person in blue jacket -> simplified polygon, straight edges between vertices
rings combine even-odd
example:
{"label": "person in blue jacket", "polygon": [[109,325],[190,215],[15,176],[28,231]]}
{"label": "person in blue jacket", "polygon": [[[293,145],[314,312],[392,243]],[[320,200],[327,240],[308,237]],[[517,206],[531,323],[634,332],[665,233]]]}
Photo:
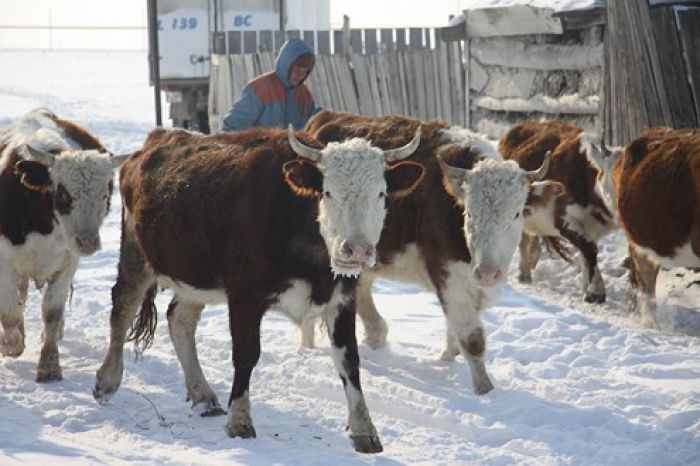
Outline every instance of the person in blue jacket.
{"label": "person in blue jacket", "polygon": [[293,37],[283,44],[277,57],[274,70],[252,79],[245,87],[240,98],[236,100],[223,119],[223,131],[243,130],[254,126],[286,128],[290,124],[296,129],[302,129],[312,115],[321,110],[314,102],[312,95],[303,83],[313,68],[316,59],[313,51],[305,41]]}

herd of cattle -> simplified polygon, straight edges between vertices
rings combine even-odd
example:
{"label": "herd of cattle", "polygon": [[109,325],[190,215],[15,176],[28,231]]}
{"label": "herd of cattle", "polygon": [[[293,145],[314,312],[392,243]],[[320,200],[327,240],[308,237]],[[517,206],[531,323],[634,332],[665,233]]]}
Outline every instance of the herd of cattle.
{"label": "herd of cattle", "polygon": [[227,303],[233,347],[234,380],[228,403],[227,433],[233,437],[255,437],[249,398],[249,380],[260,355],[260,323],[266,309],[282,310],[301,327],[302,346],[314,347],[314,322],[320,318],[327,324],[334,362],[348,401],[350,437],[357,451],[369,453],[383,451],[361,390],[354,313],[363,319],[366,343],[374,349],[386,344],[387,325],[372,302],[371,285],[377,276],[417,284],[436,293],[448,323],[442,360],[462,354],[469,364],[475,393],[484,394],[493,388],[484,363],[486,337],[479,313],[496,302],[516,249],[520,248],[519,280],[530,281],[543,244],[569,261],[574,247],[580,254],[584,301],[598,303],[606,299],[604,282],[597,264],[597,240],[618,226],[625,231],[629,246],[630,295],[647,325],[657,325],[654,292],[659,267],[700,267],[700,129],[651,128],[624,148],[607,149],[598,139],[576,127],[553,121],[527,122],[512,127],[496,147],[481,136],[443,121],[422,121],[404,116],[371,117],[325,111],[316,115],[303,131],[260,129],[211,135],[158,128],[149,134],[142,148],[131,155],[113,156],[86,130],[43,109],[34,110],[0,132],[0,353],[17,358],[24,350],[23,310],[30,280],[44,290],[42,303],[43,341],[36,376],[39,383],[62,379],[57,343],[62,336],[64,307],[80,258],[100,249],[99,228],[108,211],[114,168],[121,166],[122,223],[117,282],[112,289],[111,333],[106,357],[98,371],[93,395],[100,404],[109,401],[122,383],[124,342],[133,338],[145,347],[153,340],[156,289],[166,286],[175,292],[167,312],[170,335],[185,376],[188,398],[202,416],[226,413],[199,366],[194,336],[204,305]]}

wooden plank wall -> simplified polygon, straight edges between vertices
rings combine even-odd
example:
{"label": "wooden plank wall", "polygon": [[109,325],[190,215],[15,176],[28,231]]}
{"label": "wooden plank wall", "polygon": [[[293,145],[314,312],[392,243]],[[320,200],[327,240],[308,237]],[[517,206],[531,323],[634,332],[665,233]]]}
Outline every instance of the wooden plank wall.
{"label": "wooden plank wall", "polygon": [[[461,43],[440,41],[439,31],[431,29],[411,28],[412,29],[350,30],[350,51],[344,51],[342,31],[318,31],[314,36],[304,32],[303,37],[317,49],[317,58],[314,70],[306,82],[318,105],[329,109],[369,115],[404,114],[423,119],[445,119],[462,127],[468,124],[468,105],[466,101],[466,80]],[[227,32],[225,53],[213,55],[210,88],[210,124],[215,132],[227,110],[249,80],[259,74],[274,69],[274,57],[286,37],[299,37],[300,31],[288,31],[286,35],[278,31],[265,31],[246,35],[238,31]]]}
{"label": "wooden plank wall", "polygon": [[650,8],[647,0],[608,0],[606,11],[605,76],[603,83],[603,94],[602,119],[606,143],[616,145],[626,145],[648,127],[653,126],[687,127],[698,126],[697,96],[700,91],[697,85],[700,73],[686,57],[691,50],[690,56],[697,56],[698,44],[698,28],[692,20],[698,17],[688,17],[693,24],[679,30],[675,13],[672,7],[667,6]]}

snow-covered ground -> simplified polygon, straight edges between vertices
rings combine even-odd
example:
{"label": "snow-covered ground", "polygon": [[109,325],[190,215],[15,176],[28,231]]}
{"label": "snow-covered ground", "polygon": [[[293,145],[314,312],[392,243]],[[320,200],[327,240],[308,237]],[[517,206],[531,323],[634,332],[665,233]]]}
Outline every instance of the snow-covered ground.
{"label": "snow-covered ground", "polygon": [[[534,285],[519,285],[512,274],[498,304],[483,314],[489,341],[485,359],[496,389],[484,396],[474,395],[465,361],[437,363],[443,342],[444,324],[435,296],[406,285],[382,281],[375,285],[374,296],[390,325],[389,348],[374,351],[361,345],[363,390],[385,451],[372,457],[355,453],[345,432],[346,403],[330,357],[327,338],[321,337],[318,350],[298,350],[298,331],[285,317],[271,313],[263,321],[263,354],[251,381],[252,408],[258,439],[230,439],[224,431],[225,418],[200,418],[191,412],[185,398],[184,382],[165,325],[166,292],[159,297],[160,323],[154,345],[139,362],[127,354],[122,388],[106,407],[98,406],[91,395],[95,373],[105,353],[109,333],[110,289],[115,279],[118,253],[120,200],[117,192],[102,231],[104,249],[81,263],[60,349],[64,381],[41,385],[34,382],[41,333],[40,294],[33,289],[26,309],[27,349],[18,359],[0,358],[0,465],[26,461],[39,464],[121,463],[244,464],[481,464],[700,465],[700,286],[686,288],[674,272],[663,272],[659,288],[662,331],[640,329],[637,317],[625,314],[626,275],[620,264],[625,248],[624,238],[616,233],[602,243],[600,258],[609,298],[605,306],[583,304],[577,269],[558,260],[546,259],[537,267]],[[0,52],[0,127],[40,104],[91,129],[115,154],[136,150],[153,124],[153,93],[148,83],[145,54]],[[223,403],[227,400],[232,378],[227,312],[222,306],[206,309],[196,338],[205,373]]]}

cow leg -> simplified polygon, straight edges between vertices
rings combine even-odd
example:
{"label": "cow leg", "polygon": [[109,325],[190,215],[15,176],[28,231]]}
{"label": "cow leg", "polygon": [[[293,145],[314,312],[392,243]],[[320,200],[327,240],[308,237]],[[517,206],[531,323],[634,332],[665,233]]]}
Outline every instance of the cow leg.
{"label": "cow leg", "polygon": [[449,362],[453,361],[460,352],[459,343],[458,345],[457,337],[450,330],[448,325],[448,329],[446,331],[446,339],[445,348],[441,354],[439,359],[445,362]]}
{"label": "cow leg", "polygon": [[659,270],[659,266],[635,248],[630,247],[630,255],[633,265],[631,272],[635,272],[631,275],[633,287],[636,283],[636,295],[638,295],[640,300],[640,313],[642,325],[649,328],[658,328],[657,309],[655,295],[656,282]]}
{"label": "cow leg", "polygon": [[541,250],[539,236],[523,233],[519,246],[520,255],[519,266],[519,273],[518,280],[523,283],[532,283],[532,272],[536,266],[540,258]]}
{"label": "cow leg", "polygon": [[[249,385],[252,372],[258,361],[261,352],[260,337],[260,324],[265,309],[263,304],[265,300],[261,299],[251,305],[251,300],[233,302],[230,298],[229,303],[229,323],[233,346],[232,355],[234,370],[234,378],[228,404],[228,414],[226,430],[230,437],[252,438],[257,437],[250,413]],[[231,296],[244,296],[245,292],[237,293],[232,293]]]}
{"label": "cow leg", "polygon": [[604,284],[597,263],[597,257],[598,251],[597,244],[580,223],[569,220],[566,222],[558,222],[557,228],[559,229],[561,235],[572,243],[580,252],[580,262],[583,280],[582,285],[585,301],[591,303],[603,303],[606,299],[606,294]]}
{"label": "cow leg", "polygon": [[386,346],[386,342],[388,331],[388,326],[377,310],[372,297],[372,285],[374,278],[363,272],[358,280],[356,289],[357,313],[362,320],[365,331],[364,339],[364,343],[373,349],[377,349]]}
{"label": "cow leg", "polygon": [[[155,280],[154,274],[137,243],[132,229],[127,225],[122,231],[119,263],[117,280],[112,289],[112,308],[110,316],[110,343],[104,360],[97,372],[96,383],[93,394],[97,402],[101,404],[106,403],[119,388],[123,373],[123,349],[128,329],[132,324],[149,287],[153,285]],[[127,222],[125,217],[123,224]]]}
{"label": "cow leg", "polygon": [[210,387],[204,376],[198,359],[195,341],[195,331],[204,306],[200,304],[187,302],[175,295],[168,308],[167,315],[171,339],[184,374],[187,390],[187,399],[192,402],[192,408],[202,416],[215,416],[225,414],[214,392]]}
{"label": "cow leg", "polygon": [[331,352],[334,364],[343,384],[348,405],[350,438],[356,451],[363,453],[375,453],[384,451],[371,418],[360,386],[359,357],[355,329],[355,320],[354,303],[351,298],[350,302],[342,302],[336,306],[332,304],[326,311],[324,317],[328,327],[332,348]]}
{"label": "cow leg", "polygon": [[60,272],[50,279],[43,296],[42,305],[42,317],[44,325],[43,342],[37,369],[36,382],[45,382],[62,380],[62,375],[57,344],[62,335],[64,309],[72,280],[78,265],[78,257],[70,257]]}
{"label": "cow leg", "polygon": [[28,280],[17,276],[13,271],[0,267],[0,322],[2,325],[2,330],[0,333],[0,351],[4,356],[17,357],[21,355],[25,348],[25,338],[23,313],[26,300],[28,284]]}
{"label": "cow leg", "polygon": [[301,336],[301,347],[304,348],[311,349],[315,348],[315,328],[316,316],[307,315],[302,317],[302,318],[298,325],[299,325]]}
{"label": "cow leg", "polygon": [[[450,344],[450,334],[452,334],[463,356],[469,364],[474,391],[479,395],[487,393],[494,388],[488,374],[483,360],[486,347],[486,340],[484,328],[480,316],[478,303],[486,299],[479,291],[475,290],[476,296],[470,295],[459,278],[462,274],[457,274],[448,278],[447,285],[439,294],[447,320],[448,344],[448,352]],[[485,307],[485,301],[481,304]]]}

